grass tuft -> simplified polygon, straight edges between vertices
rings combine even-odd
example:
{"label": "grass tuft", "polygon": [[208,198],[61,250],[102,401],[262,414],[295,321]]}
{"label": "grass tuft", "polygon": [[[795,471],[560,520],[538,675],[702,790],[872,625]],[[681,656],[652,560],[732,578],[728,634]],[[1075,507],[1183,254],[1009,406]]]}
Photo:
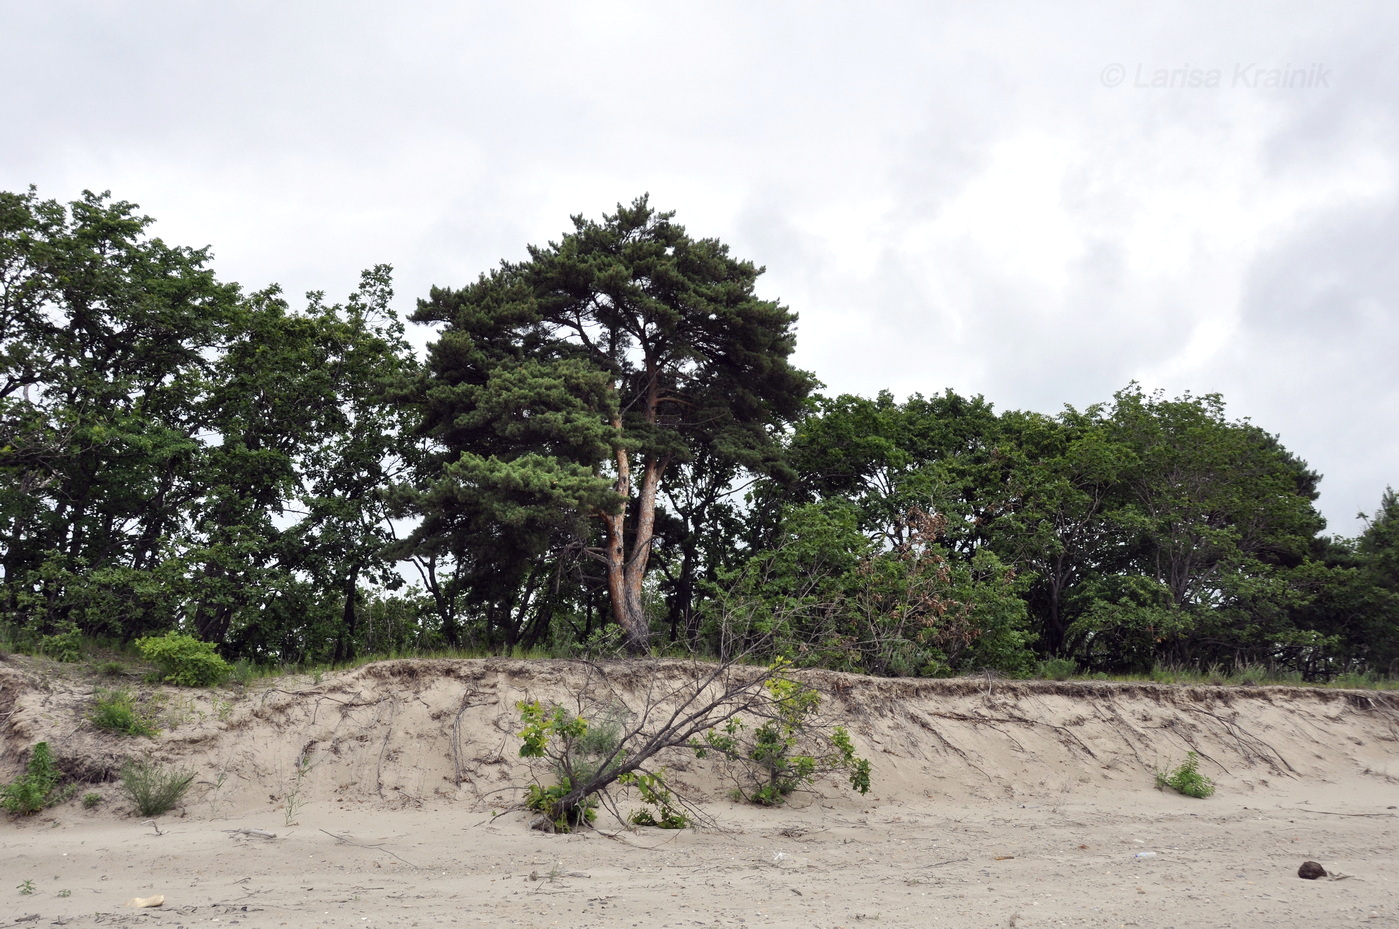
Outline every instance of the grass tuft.
{"label": "grass tuft", "polygon": [[126,763],[120,773],[123,788],[136,806],[141,816],[151,817],[164,814],[179,804],[192,782],[195,775],[193,771],[172,769],[149,760]]}

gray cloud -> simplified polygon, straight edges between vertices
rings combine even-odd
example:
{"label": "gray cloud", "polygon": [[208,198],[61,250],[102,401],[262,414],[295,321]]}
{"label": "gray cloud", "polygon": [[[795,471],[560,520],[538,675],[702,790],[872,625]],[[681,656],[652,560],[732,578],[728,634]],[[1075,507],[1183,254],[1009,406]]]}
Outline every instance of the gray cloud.
{"label": "gray cloud", "polygon": [[[1233,415],[1249,416],[1325,473],[1322,503],[1337,532],[1354,533],[1353,511],[1372,507],[1395,471],[1394,287],[1399,63],[1392,54],[1399,17],[1387,4],[1250,6],[1191,3],[1142,8],[1010,3],[940,8],[919,4],[640,4],[276,3],[0,2],[5,47],[0,63],[9,131],[0,137],[0,186],[69,200],[86,186],[139,202],[168,241],[213,246],[220,275],[247,285],[347,294],[364,266],[393,262],[402,313],[434,284],[456,285],[566,230],[570,213],[598,214],[645,191],[698,235],[716,236],[769,270],[761,288],[800,313],[800,360],[836,392],[980,392],[999,407],[1045,410],[1104,401],[1133,378],[1172,393],[1222,391]],[[1237,66],[1312,65],[1330,66],[1331,87],[1300,90],[1135,87],[1138,71],[1217,68],[1228,85]],[[1121,64],[1123,83],[1105,87],[1104,68]]]}

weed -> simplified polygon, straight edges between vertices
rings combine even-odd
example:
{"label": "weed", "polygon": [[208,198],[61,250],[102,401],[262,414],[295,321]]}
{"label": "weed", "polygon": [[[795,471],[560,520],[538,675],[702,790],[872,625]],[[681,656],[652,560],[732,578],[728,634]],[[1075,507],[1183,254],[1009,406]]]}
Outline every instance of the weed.
{"label": "weed", "polygon": [[17,887],[19,893],[26,896],[34,894],[36,889],[32,879],[26,879],[20,883]]}
{"label": "weed", "polygon": [[82,799],[82,804],[85,809],[92,809],[98,806],[102,801],[102,796],[94,792],[85,793]]}
{"label": "weed", "polygon": [[97,672],[102,676],[112,678],[117,678],[124,677],[127,671],[126,665],[121,662],[115,660],[103,662],[97,666]]}
{"label": "weed", "polygon": [[69,888],[58,891],[57,896],[61,898],[66,898],[71,896],[72,892]]}
{"label": "weed", "polygon": [[122,786],[142,816],[152,817],[164,814],[178,805],[194,779],[194,772],[187,770],[173,770],[149,760],[137,762],[127,762],[120,771]]}
{"label": "weed", "polygon": [[1077,664],[1073,659],[1057,658],[1049,658],[1039,662],[1037,669],[1037,676],[1043,680],[1064,681],[1072,677],[1077,671]]}
{"label": "weed", "polygon": [[304,754],[297,760],[295,777],[293,785],[284,798],[285,818],[285,825],[289,827],[295,825],[296,814],[305,805],[305,799],[301,793],[302,781],[315,765],[309,754]]}
{"label": "weed", "polygon": [[137,706],[135,695],[128,689],[112,689],[97,691],[90,720],[97,728],[133,736],[155,737],[160,731],[153,723]]}
{"label": "weed", "polygon": [[35,745],[28,763],[26,773],[5,787],[0,793],[0,806],[13,813],[27,815],[40,811],[56,799],[54,794],[61,778],[48,742],[40,742]]}
{"label": "weed", "polygon": [[232,667],[231,676],[233,681],[238,684],[246,686],[259,676],[259,670],[256,665],[244,658],[239,658]]}
{"label": "weed", "polygon": [[221,722],[227,722],[231,716],[234,706],[233,701],[221,699],[216,699],[213,704],[213,708],[216,718]]}
{"label": "weed", "polygon": [[1198,771],[1199,758],[1196,752],[1190,751],[1187,755],[1185,761],[1173,771],[1158,770],[1155,775],[1157,789],[1170,788],[1184,795],[1201,799],[1208,797],[1214,793],[1215,787],[1212,781]]}

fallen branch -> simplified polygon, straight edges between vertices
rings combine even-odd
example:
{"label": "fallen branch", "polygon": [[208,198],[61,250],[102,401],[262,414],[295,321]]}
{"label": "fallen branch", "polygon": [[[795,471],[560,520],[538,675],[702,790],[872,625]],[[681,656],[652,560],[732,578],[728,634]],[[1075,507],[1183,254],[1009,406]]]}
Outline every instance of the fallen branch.
{"label": "fallen branch", "polygon": [[222,831],[230,834],[239,835],[248,835],[255,836],[271,840],[276,838],[276,834],[259,829],[249,828],[241,828],[237,829],[227,829]]}
{"label": "fallen branch", "polygon": [[347,837],[328,832],[327,830],[321,829],[322,832],[340,841],[363,848],[380,850],[391,855],[416,870],[417,866],[408,861],[397,854],[383,847],[382,843],[378,844],[368,844],[356,842]]}

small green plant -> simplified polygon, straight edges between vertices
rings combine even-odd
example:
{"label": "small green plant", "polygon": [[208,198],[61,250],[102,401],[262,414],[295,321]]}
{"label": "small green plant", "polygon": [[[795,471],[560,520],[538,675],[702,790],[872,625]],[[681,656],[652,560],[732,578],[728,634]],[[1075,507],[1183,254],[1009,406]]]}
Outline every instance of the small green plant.
{"label": "small green plant", "polygon": [[97,690],[90,719],[97,728],[133,736],[153,737],[159,734],[159,730],[154,724],[137,706],[135,695],[128,689]]}
{"label": "small green plant", "polygon": [[571,779],[563,776],[556,785],[546,786],[536,783],[529,784],[526,789],[525,803],[526,809],[543,814],[553,832],[569,833],[584,825],[592,825],[596,819],[598,803],[592,796],[577,798],[570,797],[573,791]]}
{"label": "small green plant", "polygon": [[214,645],[183,633],[169,632],[162,636],[148,636],[137,640],[135,645],[145,659],[156,665],[163,681],[181,686],[196,687],[212,686],[227,680],[233,669],[215,650]]}
{"label": "small green plant", "polygon": [[834,726],[828,735],[821,732],[814,718],[820,703],[819,693],[784,674],[788,663],[778,661],[774,675],[763,684],[770,697],[765,721],[750,734],[745,723],[734,716],[720,728],[711,728],[689,744],[699,758],[705,758],[712,752],[738,764],[744,775],[735,792],[742,798],[763,806],[780,806],[795,790],[808,786],[821,773],[839,771],[846,773],[851,787],[864,795],[870,788],[871,762],[856,755],[853,743],[845,727]]}
{"label": "small green plant", "polygon": [[194,778],[194,771],[171,769],[150,760],[127,762],[120,771],[122,786],[142,816],[152,817],[164,814],[178,805]]}
{"label": "small green plant", "polygon": [[48,742],[39,742],[34,746],[25,774],[6,786],[0,793],[0,806],[10,812],[28,816],[43,809],[52,801],[61,778]]}
{"label": "small green plant", "polygon": [[32,879],[26,879],[20,883],[17,887],[19,893],[26,896],[34,894],[36,889]]}
{"label": "small green plant", "polygon": [[1215,790],[1215,786],[1211,780],[1198,771],[1199,758],[1196,752],[1190,750],[1182,764],[1172,771],[1158,770],[1155,775],[1157,789],[1170,788],[1184,795],[1201,799],[1211,796]]}
{"label": "small green plant", "polygon": [[82,798],[82,804],[85,809],[93,809],[102,803],[102,796],[94,792],[88,792]]}
{"label": "small green plant", "polygon": [[1036,676],[1043,680],[1062,681],[1068,680],[1078,672],[1077,662],[1071,659],[1061,658],[1049,658],[1039,662],[1036,671]]}
{"label": "small green plant", "polygon": [[[315,765],[309,755],[303,754],[296,764],[296,772],[292,788],[287,793],[284,799],[285,819],[285,825],[289,827],[296,824],[296,814],[305,805],[305,799],[301,792],[302,782],[304,778]],[[221,773],[218,786],[222,786],[225,775]]]}
{"label": "small green plant", "polygon": [[71,896],[72,892],[69,888],[58,891],[57,896],[61,898],[66,898]]}
{"label": "small green plant", "polygon": [[231,671],[232,680],[237,684],[246,686],[258,677],[258,670],[257,666],[245,658],[240,658],[233,665]]}
{"label": "small green plant", "polygon": [[119,661],[112,660],[103,662],[97,668],[98,673],[102,676],[112,678],[119,678],[124,677],[127,671],[126,665]]}
{"label": "small green plant", "polygon": [[641,799],[648,807],[633,812],[627,820],[633,825],[656,827],[664,829],[683,829],[691,826],[691,820],[676,804],[675,798],[664,780],[664,771],[655,773],[632,772],[618,778],[620,784],[636,786]]}

